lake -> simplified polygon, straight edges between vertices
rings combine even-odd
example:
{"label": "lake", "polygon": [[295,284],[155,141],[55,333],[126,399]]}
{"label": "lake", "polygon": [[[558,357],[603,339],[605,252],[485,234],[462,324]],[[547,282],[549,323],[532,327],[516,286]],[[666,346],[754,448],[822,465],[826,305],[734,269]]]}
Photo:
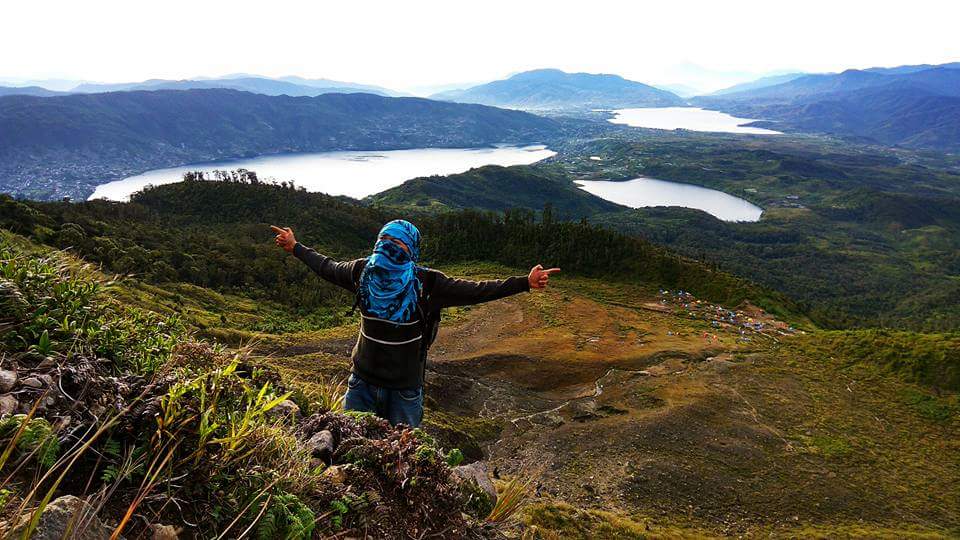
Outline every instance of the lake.
{"label": "lake", "polygon": [[776,131],[741,125],[755,121],[754,119],[738,118],[722,112],[692,107],[665,107],[661,108],[639,108],[623,109],[612,111],[615,115],[609,122],[636,127],[642,127],[669,130],[684,129],[693,131],[775,135],[782,133]]}
{"label": "lake", "polygon": [[485,165],[511,165],[530,164],[552,156],[554,152],[541,145],[523,147],[511,146],[498,146],[490,148],[449,149],[435,148],[382,151],[350,151],[286,154],[227,161],[206,163],[155,170],[98,186],[89,199],[128,200],[131,194],[150,184],[157,185],[178,182],[186,171],[231,170],[241,168],[255,171],[261,179],[292,180],[309,191],[362,198],[402,184],[406,180],[422,176],[454,174]]}
{"label": "lake", "polygon": [[639,178],[621,182],[611,181],[575,181],[582,189],[604,199],[633,208],[664,206],[677,206],[702,210],[724,221],[741,221],[754,222],[759,220],[762,213],[761,208],[745,200],[720,191],[694,185],[647,178]]}

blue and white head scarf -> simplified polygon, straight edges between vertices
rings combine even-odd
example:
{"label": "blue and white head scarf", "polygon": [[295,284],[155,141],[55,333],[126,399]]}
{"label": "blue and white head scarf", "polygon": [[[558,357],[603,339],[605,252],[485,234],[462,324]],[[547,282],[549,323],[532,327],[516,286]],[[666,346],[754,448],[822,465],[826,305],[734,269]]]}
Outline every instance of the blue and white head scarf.
{"label": "blue and white head scarf", "polygon": [[[404,220],[395,220],[384,225],[380,232],[372,254],[368,259],[360,278],[358,294],[360,307],[366,314],[395,322],[409,322],[417,312],[417,303],[421,287],[417,274],[417,263],[420,256],[420,232],[414,225]],[[409,248],[409,254],[398,245],[384,236],[402,241]]]}

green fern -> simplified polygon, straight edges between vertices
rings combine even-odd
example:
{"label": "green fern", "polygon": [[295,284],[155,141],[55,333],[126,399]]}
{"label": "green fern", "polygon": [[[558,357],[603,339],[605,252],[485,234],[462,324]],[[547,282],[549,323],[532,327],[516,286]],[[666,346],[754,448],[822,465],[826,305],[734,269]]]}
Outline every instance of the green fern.
{"label": "green fern", "polygon": [[315,516],[312,510],[308,507],[295,495],[285,492],[281,492],[273,497],[271,505],[261,518],[257,525],[255,536],[258,540],[271,540],[281,538],[285,540],[306,540],[311,538],[315,523]]}
{"label": "green fern", "polygon": [[344,516],[349,512],[349,508],[346,502],[342,498],[330,502],[331,508],[334,512],[331,517],[331,521],[332,527],[336,530],[342,528]]}
{"label": "green fern", "polygon": [[114,465],[109,465],[105,467],[101,475],[101,480],[105,483],[112,483],[119,477],[120,473],[118,468]]}
{"label": "green fern", "polygon": [[[16,444],[17,455],[23,455],[35,451],[35,457],[38,463],[44,468],[51,468],[56,461],[60,453],[60,444],[49,422],[42,418],[33,418],[28,423]],[[0,439],[11,437],[19,429],[22,422],[26,419],[26,415],[21,414],[3,418],[0,422]]]}
{"label": "green fern", "polygon": [[276,517],[276,513],[270,507],[259,520],[255,533],[256,540],[272,540],[279,537]]}
{"label": "green fern", "polygon": [[104,444],[102,452],[106,455],[113,458],[119,458],[121,450],[121,446],[120,442],[112,438],[107,440]]}

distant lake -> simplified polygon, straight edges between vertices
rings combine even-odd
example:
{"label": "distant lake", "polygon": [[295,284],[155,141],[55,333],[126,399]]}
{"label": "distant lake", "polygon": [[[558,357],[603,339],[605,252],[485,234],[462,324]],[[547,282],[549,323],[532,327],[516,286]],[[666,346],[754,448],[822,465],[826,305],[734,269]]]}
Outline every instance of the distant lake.
{"label": "distant lake", "polygon": [[639,178],[632,180],[619,182],[615,181],[575,181],[581,188],[601,198],[633,208],[664,206],[676,206],[702,210],[724,221],[758,221],[762,213],[762,209],[747,201],[720,191],[694,185],[647,178]]}
{"label": "distant lake", "polygon": [[490,148],[447,149],[434,148],[384,151],[352,151],[284,154],[245,159],[198,164],[155,170],[98,186],[89,199],[128,200],[131,194],[142,189],[149,184],[158,185],[181,181],[184,173],[190,171],[230,170],[242,168],[254,171],[263,180],[292,181],[310,191],[361,198],[402,184],[406,180],[422,176],[454,174],[485,165],[511,165],[530,164],[552,156],[554,152],[541,145],[523,147],[501,146]]}
{"label": "distant lake", "polygon": [[756,121],[752,119],[738,118],[722,112],[692,107],[664,107],[662,108],[639,108],[623,109],[612,111],[616,116],[608,121],[613,123],[622,124],[634,127],[640,127],[670,130],[682,129],[705,132],[720,132],[773,135],[781,133],[776,131],[753,127],[748,127],[741,125]]}

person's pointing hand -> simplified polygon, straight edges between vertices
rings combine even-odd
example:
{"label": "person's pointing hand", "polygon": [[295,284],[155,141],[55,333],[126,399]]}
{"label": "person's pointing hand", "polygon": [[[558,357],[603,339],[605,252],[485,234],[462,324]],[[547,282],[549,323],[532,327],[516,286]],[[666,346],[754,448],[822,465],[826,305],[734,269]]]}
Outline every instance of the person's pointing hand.
{"label": "person's pointing hand", "polygon": [[542,265],[539,264],[533,267],[528,275],[529,284],[531,289],[544,289],[548,284],[549,278],[552,274],[559,273],[561,269],[557,268],[543,269]]}
{"label": "person's pointing hand", "polygon": [[286,251],[292,253],[297,242],[293,232],[289,227],[283,228],[271,225],[271,228],[276,235],[275,239],[275,243]]}

